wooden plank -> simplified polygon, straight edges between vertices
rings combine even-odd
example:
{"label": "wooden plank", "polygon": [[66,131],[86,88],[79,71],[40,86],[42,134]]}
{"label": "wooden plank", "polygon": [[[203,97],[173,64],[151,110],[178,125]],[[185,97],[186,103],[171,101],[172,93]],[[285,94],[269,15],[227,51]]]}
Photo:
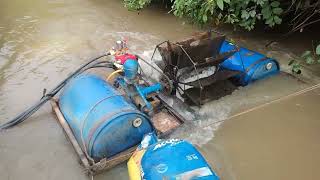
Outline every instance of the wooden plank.
{"label": "wooden plank", "polygon": [[95,162],[90,163],[87,157],[83,151],[82,150],[73,133],[71,129],[60,110],[57,100],[51,100],[51,102],[52,108],[55,113],[57,117],[58,122],[63,129],[73,147],[80,159],[82,164],[87,172],[92,175],[96,174],[101,172],[112,168],[119,164],[124,162],[130,158],[135,150],[136,150],[137,146],[135,146],[109,159],[103,159],[97,163]]}
{"label": "wooden plank", "polygon": [[106,170],[108,170],[128,160],[132,155],[135,150],[136,150],[137,146],[135,146],[111,158],[107,159],[103,159],[99,162],[94,164],[91,166],[91,170],[96,174],[100,173]]}
{"label": "wooden plank", "polygon": [[172,115],[167,111],[161,110],[163,111],[158,112],[154,114],[151,120],[153,125],[159,134],[159,136],[165,136],[169,134],[179,127],[182,123],[174,116]]}
{"label": "wooden plank", "polygon": [[51,100],[51,102],[52,108],[55,113],[57,117],[57,119],[60,125],[63,129],[69,140],[74,148],[80,159],[82,164],[85,168],[86,170],[90,170],[90,164],[88,159],[85,154],[82,150],[75,137],[71,129],[65,119],[58,106],[58,104],[56,100]]}

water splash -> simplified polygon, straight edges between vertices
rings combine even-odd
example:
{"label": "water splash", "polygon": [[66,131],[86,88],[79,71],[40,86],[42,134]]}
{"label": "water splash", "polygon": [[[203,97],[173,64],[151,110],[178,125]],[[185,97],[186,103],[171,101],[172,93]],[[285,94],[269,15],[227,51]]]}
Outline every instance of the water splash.
{"label": "water splash", "polygon": [[[306,86],[301,83],[297,83],[298,80],[292,77],[281,74],[280,75],[261,80],[245,87],[240,87],[231,94],[214,101],[209,102],[200,107],[191,107],[194,111],[195,115],[191,116],[186,109],[181,108],[181,105],[172,98],[171,101],[172,106],[176,108],[184,117],[191,117],[190,119],[169,136],[171,138],[177,138],[189,140],[192,143],[201,146],[205,144],[213,138],[215,137],[215,133],[227,118],[236,113],[253,107],[259,104],[261,104],[298,90]],[[159,77],[158,73],[146,65],[142,63],[145,74],[155,79]],[[153,53],[153,49],[152,50],[144,51],[143,55],[146,59],[150,59]],[[149,62],[156,66],[156,62],[162,59],[159,53],[155,53],[155,59],[156,60]]]}

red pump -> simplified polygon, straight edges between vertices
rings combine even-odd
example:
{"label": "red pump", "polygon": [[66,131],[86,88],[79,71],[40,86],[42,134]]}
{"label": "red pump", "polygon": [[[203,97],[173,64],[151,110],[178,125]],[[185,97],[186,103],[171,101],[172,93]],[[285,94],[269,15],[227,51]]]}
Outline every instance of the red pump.
{"label": "red pump", "polygon": [[127,53],[119,55],[115,55],[115,60],[121,64],[122,66],[128,59],[137,60],[137,57],[135,55]]}

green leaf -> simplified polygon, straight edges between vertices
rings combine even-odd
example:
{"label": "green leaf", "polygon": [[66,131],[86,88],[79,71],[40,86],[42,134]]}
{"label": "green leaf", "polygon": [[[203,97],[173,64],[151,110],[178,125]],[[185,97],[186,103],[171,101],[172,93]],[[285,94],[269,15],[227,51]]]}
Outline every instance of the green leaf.
{"label": "green leaf", "polygon": [[246,10],[242,10],[241,13],[241,18],[243,19],[247,19],[251,16],[249,14]]}
{"label": "green leaf", "polygon": [[274,22],[277,24],[281,24],[282,20],[282,19],[277,16],[274,16]]}
{"label": "green leaf", "polygon": [[255,17],[256,15],[256,11],[255,10],[251,10],[249,13],[249,14],[251,17]]}
{"label": "green leaf", "polygon": [[230,0],[225,0],[223,1],[229,4],[230,2]]}
{"label": "green leaf", "polygon": [[257,0],[256,2],[257,4],[262,6],[263,4],[264,6],[265,0]]}
{"label": "green leaf", "polygon": [[311,55],[311,51],[305,51],[301,56],[302,58],[306,58]]}
{"label": "green leaf", "polygon": [[208,19],[206,14],[205,13],[202,17],[203,22],[205,22],[206,23]]}
{"label": "green leaf", "polygon": [[319,55],[320,55],[320,43],[316,48],[316,54]]}
{"label": "green leaf", "polygon": [[224,8],[224,1],[222,0],[217,0],[217,4],[220,9],[223,10]]}
{"label": "green leaf", "polygon": [[283,11],[282,8],[274,8],[273,11],[274,14],[278,15],[282,14]]}
{"label": "green leaf", "polygon": [[273,7],[279,7],[280,4],[281,3],[277,1],[273,1],[270,5]]}
{"label": "green leaf", "polygon": [[265,23],[271,27],[274,26],[274,19],[271,17],[269,17],[266,21]]}
{"label": "green leaf", "polygon": [[310,56],[308,56],[305,60],[308,65],[309,63],[309,65],[314,63],[315,62],[313,58]]}
{"label": "green leaf", "polygon": [[270,8],[263,8],[261,12],[263,16],[264,19],[269,19],[271,16],[272,15],[271,12]]}
{"label": "green leaf", "polygon": [[301,74],[301,65],[298,63],[294,63],[296,64],[293,64],[292,68],[292,72],[296,74]]}

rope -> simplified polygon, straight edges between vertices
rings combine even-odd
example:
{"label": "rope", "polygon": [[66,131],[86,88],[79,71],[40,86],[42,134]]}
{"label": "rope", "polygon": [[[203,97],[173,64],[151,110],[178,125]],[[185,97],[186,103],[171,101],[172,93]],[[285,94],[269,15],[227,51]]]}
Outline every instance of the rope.
{"label": "rope", "polygon": [[310,91],[314,90],[318,88],[320,88],[320,83],[315,85],[304,89],[296,92],[279,98],[263,104],[249,109],[231,116],[223,120],[213,122],[206,125],[202,127],[202,128],[210,126],[216,124],[224,122],[228,120],[245,114],[267,106],[274,103],[282,101],[286,99],[300,95]]}

